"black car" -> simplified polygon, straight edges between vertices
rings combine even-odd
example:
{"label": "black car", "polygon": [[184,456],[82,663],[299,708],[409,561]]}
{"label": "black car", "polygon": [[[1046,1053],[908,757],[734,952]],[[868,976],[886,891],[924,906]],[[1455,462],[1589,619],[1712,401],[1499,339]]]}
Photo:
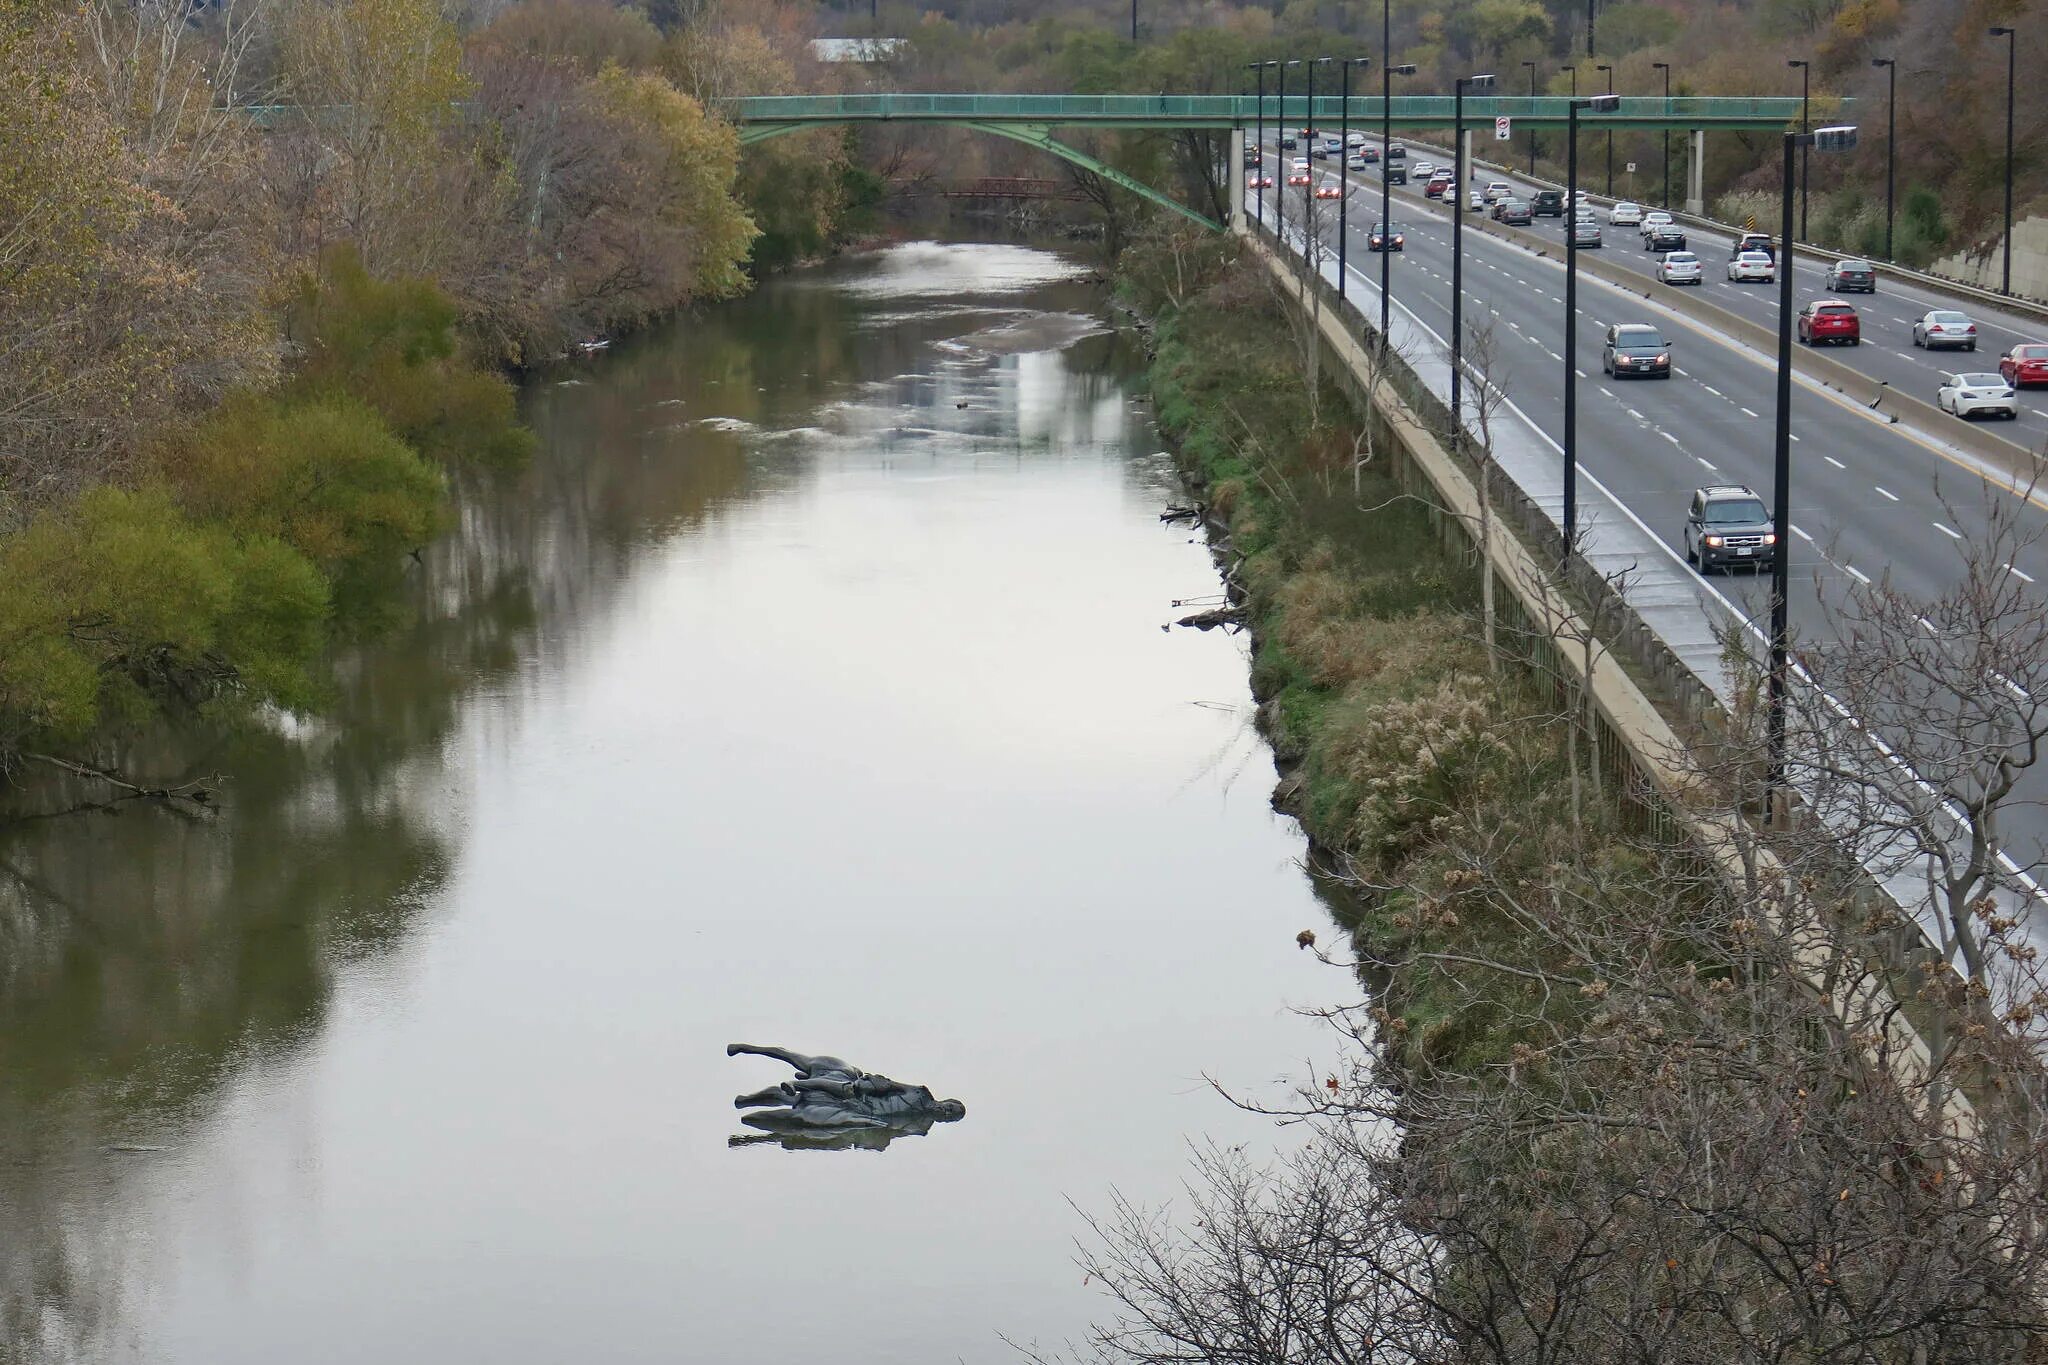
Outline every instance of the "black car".
{"label": "black car", "polygon": [[1730,251],[1731,259],[1746,251],[1759,251],[1770,256],[1775,263],[1775,248],[1773,239],[1766,233],[1748,232],[1736,239]]}
{"label": "black car", "polygon": [[1656,225],[1643,234],[1643,249],[1660,252],[1684,250],[1688,248],[1686,234],[1675,224]]}
{"label": "black car", "polygon": [[1261,152],[1255,148],[1247,148],[1244,153],[1244,167],[1248,169],[1260,167],[1262,161]]}
{"label": "black car", "polygon": [[1531,205],[1526,201],[1518,199],[1510,199],[1502,202],[1496,215],[1499,221],[1506,225],[1530,225],[1533,220],[1533,211]]}
{"label": "black car", "polygon": [[1685,557],[1704,573],[1718,567],[1750,566],[1759,569],[1772,567],[1778,551],[1770,514],[1758,494],[1745,485],[1722,485],[1696,489],[1689,504],[1684,534]]}
{"label": "black car", "polygon": [[1407,151],[1404,145],[1398,144],[1390,144],[1386,151],[1386,158],[1390,161],[1398,161],[1405,160],[1407,156]]}
{"label": "black car", "polygon": [[1627,376],[1669,379],[1671,374],[1670,344],[1655,327],[1645,324],[1617,324],[1608,326],[1602,354],[1602,370],[1618,378]]}
{"label": "black car", "polygon": [[1297,148],[1297,140],[1293,134],[1283,132],[1279,137],[1278,146],[1284,150],[1291,150]]}
{"label": "black car", "polygon": [[1405,248],[1405,226],[1398,223],[1390,224],[1375,224],[1368,235],[1368,250],[1375,252],[1383,250],[1402,252]]}
{"label": "black car", "polygon": [[1532,209],[1533,215],[1542,216],[1562,217],[1564,212],[1564,192],[1560,190],[1546,190],[1538,190],[1534,198]]}

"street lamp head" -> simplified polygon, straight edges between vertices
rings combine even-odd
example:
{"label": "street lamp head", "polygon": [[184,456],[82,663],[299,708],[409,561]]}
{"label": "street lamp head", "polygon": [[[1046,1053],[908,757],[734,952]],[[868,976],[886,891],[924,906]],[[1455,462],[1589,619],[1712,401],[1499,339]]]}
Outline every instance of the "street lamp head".
{"label": "street lamp head", "polygon": [[1595,69],[1600,72],[1611,72],[1615,68],[1610,64],[1596,64]]}
{"label": "street lamp head", "polygon": [[1810,65],[1809,61],[1802,59],[1788,59],[1787,64],[1788,68],[1805,68]]}
{"label": "street lamp head", "polygon": [[1818,128],[1811,134],[1813,150],[1824,153],[1843,152],[1854,149],[1858,142],[1858,127],[1853,125]]}
{"label": "street lamp head", "polygon": [[1360,56],[1342,59],[1348,65],[1366,66],[1371,64],[1372,59],[1368,56]]}
{"label": "street lamp head", "polygon": [[1520,63],[1523,67],[1534,69],[1538,64],[1534,59],[1524,60]]}
{"label": "street lamp head", "polygon": [[1652,62],[1652,68],[1656,70],[1662,70],[1667,71],[1672,69],[1672,65],[1667,62]]}
{"label": "street lamp head", "polygon": [[1619,109],[1621,96],[1613,94],[1598,94],[1574,102],[1577,106],[1597,113],[1613,112]]}
{"label": "street lamp head", "polygon": [[1403,63],[1386,68],[1386,74],[1407,76],[1415,74],[1417,69],[1416,65],[1412,63]]}
{"label": "street lamp head", "polygon": [[1872,68],[1886,68],[1895,67],[1896,64],[1895,59],[1887,58],[1874,58],[1871,62]]}
{"label": "street lamp head", "polygon": [[1283,64],[1290,67],[1301,65],[1302,63],[1302,59],[1289,59]]}
{"label": "street lamp head", "polygon": [[1480,89],[1489,87],[1496,81],[1493,73],[1486,73],[1469,76],[1462,79],[1461,83],[1469,88]]}
{"label": "street lamp head", "polygon": [[1317,64],[1330,64],[1334,59],[1328,56],[1324,56],[1313,59]]}
{"label": "street lamp head", "polygon": [[2015,33],[2015,29],[2010,26],[1993,26],[1988,31],[1990,36],[2001,36],[2012,37]]}

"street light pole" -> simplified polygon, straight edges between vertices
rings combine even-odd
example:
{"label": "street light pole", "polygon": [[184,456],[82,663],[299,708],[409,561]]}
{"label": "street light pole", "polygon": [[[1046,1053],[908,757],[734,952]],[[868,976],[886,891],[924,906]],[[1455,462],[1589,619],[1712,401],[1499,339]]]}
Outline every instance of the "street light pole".
{"label": "street light pole", "polygon": [[1653,62],[1653,70],[1662,71],[1664,83],[1664,106],[1661,112],[1667,123],[1661,132],[1662,146],[1663,189],[1660,207],[1668,211],[1670,207],[1670,187],[1671,183],[1669,150],[1670,86],[1671,64],[1666,62]]}
{"label": "street light pole", "polygon": [[2006,38],[2008,45],[2008,71],[2004,179],[2004,219],[2005,225],[2001,293],[2009,297],[2012,293],[2011,271],[2013,226],[2014,150],[2014,120],[2016,29],[2010,26],[1997,26],[1989,29],[1990,36]]}
{"label": "street light pole", "polygon": [[1896,59],[1877,58],[1872,60],[1872,67],[1887,69],[1888,78],[1887,129],[1886,220],[1885,255],[1887,260],[1895,259],[1893,232],[1894,218],[1896,147]]}
{"label": "street light pole", "polygon": [[1453,267],[1450,336],[1450,408],[1452,419],[1452,437],[1455,442],[1463,430],[1462,391],[1462,226],[1467,195],[1462,112],[1466,88],[1485,89],[1492,87],[1495,78],[1491,73],[1456,78],[1454,85],[1453,191],[1454,199]]}
{"label": "street light pole", "polygon": [[[1391,162],[1386,158],[1391,145],[1391,80],[1394,75],[1413,75],[1417,69],[1414,64],[1392,64],[1390,60],[1383,63],[1382,137],[1380,178],[1382,186],[1380,222],[1384,233],[1391,234],[1390,194],[1391,190]],[[1380,338],[1383,351],[1389,343],[1391,250],[1389,241],[1383,238],[1379,255],[1380,277]],[[1387,0],[1383,0],[1383,41],[1390,42],[1390,22],[1387,17]],[[1386,55],[1391,56],[1390,47]]]}
{"label": "street light pole", "polygon": [[1578,207],[1578,127],[1580,110],[1587,107],[1599,112],[1612,112],[1619,104],[1613,95],[1598,95],[1582,100],[1573,95],[1568,109],[1566,218],[1567,222],[1567,270],[1565,299],[1564,374],[1563,504],[1562,520],[1566,559],[1575,551],[1577,538],[1576,512],[1577,374],[1576,360],[1578,323],[1577,303]]}
{"label": "street light pole", "polygon": [[[1799,200],[1799,235],[1804,240],[1808,230],[1807,197],[1810,154],[1806,149],[1809,144],[1802,144],[1798,192]],[[1811,131],[1809,116],[1810,84],[1810,62],[1803,59],[1788,59],[1787,66],[1801,70],[1802,79],[1801,114],[1800,132],[1803,136]]]}
{"label": "street light pole", "polygon": [[1853,125],[1784,135],[1781,180],[1781,244],[1776,266],[1779,298],[1774,442],[1772,595],[1767,714],[1769,767],[1766,789],[1766,810],[1775,818],[1786,777],[1786,706],[1789,668],[1790,488],[1790,410],[1792,383],[1794,249],[1792,204],[1795,147],[1804,155],[1816,147],[1824,153],[1849,151],[1855,147],[1859,133]]}
{"label": "street light pole", "polygon": [[1371,58],[1362,56],[1341,59],[1342,71],[1342,91],[1340,99],[1340,142],[1339,165],[1341,194],[1339,212],[1339,265],[1338,298],[1340,312],[1345,301],[1348,278],[1348,213],[1349,191],[1348,164],[1350,156],[1348,113],[1350,72],[1353,66],[1369,65]]}
{"label": "street light pole", "polygon": [[1276,208],[1276,237],[1284,254],[1286,248],[1284,220],[1287,158],[1277,153],[1284,150],[1287,108],[1285,102],[1285,77],[1287,68],[1301,64],[1298,58],[1277,63],[1278,70],[1276,158],[1281,164],[1276,170],[1274,193]]}
{"label": "street light pole", "polygon": [[[1536,125],[1532,104],[1529,138],[1529,176],[1533,180],[1536,174],[1537,158],[1538,154]],[[1533,102],[1537,95],[1537,63],[1533,60],[1524,60],[1521,64],[1529,71],[1530,96]]]}
{"label": "street light pole", "polygon": [[1255,134],[1254,145],[1259,163],[1252,168],[1252,185],[1255,203],[1255,222],[1259,228],[1263,228],[1263,214],[1264,192],[1256,183],[1263,178],[1263,120],[1264,74],[1266,67],[1273,64],[1269,62],[1255,62],[1246,64],[1247,68],[1256,72],[1257,94],[1255,105]]}
{"label": "street light pole", "polygon": [[1319,132],[1316,126],[1314,98],[1316,68],[1332,61],[1328,56],[1307,60],[1306,97],[1307,109],[1302,140],[1305,163],[1308,167],[1307,182],[1303,187],[1302,229],[1304,238],[1301,255],[1302,277],[1306,279],[1311,269],[1320,270],[1312,258],[1310,235],[1314,234],[1318,247],[1321,240],[1321,225],[1314,198],[1318,173],[1313,165]]}
{"label": "street light pole", "polygon": [[[1605,136],[1606,148],[1605,192],[1608,197],[1613,197],[1613,134],[1610,129]],[[1613,66],[1608,64],[1597,64],[1596,70],[1607,75],[1607,94],[1613,94]]]}

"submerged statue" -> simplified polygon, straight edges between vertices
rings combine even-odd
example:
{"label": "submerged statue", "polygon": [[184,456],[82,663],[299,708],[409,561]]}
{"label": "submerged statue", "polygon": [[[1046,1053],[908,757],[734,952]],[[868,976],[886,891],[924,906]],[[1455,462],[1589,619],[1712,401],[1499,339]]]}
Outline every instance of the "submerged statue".
{"label": "submerged statue", "polygon": [[729,1145],[779,1140],[785,1148],[833,1149],[862,1148],[880,1150],[896,1137],[925,1135],[934,1123],[958,1121],[966,1111],[961,1101],[937,1099],[927,1087],[907,1085],[876,1073],[868,1073],[836,1057],[806,1055],[778,1047],[734,1043],[727,1046],[727,1056],[746,1054],[770,1057],[790,1065],[797,1074],[791,1079],[735,1099],[735,1108],[758,1110],[741,1117],[744,1124],[763,1131],[764,1136],[735,1136]]}

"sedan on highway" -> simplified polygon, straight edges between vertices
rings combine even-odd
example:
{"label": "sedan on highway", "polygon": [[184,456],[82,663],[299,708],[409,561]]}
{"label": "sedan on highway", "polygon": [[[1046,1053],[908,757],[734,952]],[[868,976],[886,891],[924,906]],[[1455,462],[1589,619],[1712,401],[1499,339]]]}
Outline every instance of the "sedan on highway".
{"label": "sedan on highway", "polygon": [[1876,273],[1870,262],[1856,259],[1842,259],[1831,264],[1827,274],[1827,289],[1837,292],[1856,292],[1875,293]]}
{"label": "sedan on highway", "polygon": [[1386,250],[1401,252],[1405,250],[1405,235],[1407,230],[1404,225],[1397,223],[1391,224],[1375,224],[1368,235],[1368,250],[1375,252]]}
{"label": "sedan on highway", "polygon": [[1729,282],[1743,282],[1756,281],[1771,283],[1775,278],[1774,259],[1763,251],[1746,251],[1731,258],[1727,264],[1726,277]]}
{"label": "sedan on highway", "polygon": [[1642,234],[1643,249],[1649,251],[1669,252],[1686,250],[1688,244],[1686,234],[1674,223],[1651,224]]}
{"label": "sedan on highway", "polygon": [[1483,211],[1488,207],[1483,189],[1475,188],[1468,193],[1467,210],[1475,212]]}
{"label": "sedan on highway", "polygon": [[[1418,159],[1412,163],[1411,172],[1414,176],[1425,180],[1434,178],[1440,169],[1431,161],[1424,159]],[[1446,172],[1446,178],[1449,178],[1447,168],[1443,168]]]}
{"label": "sedan on highway", "polygon": [[1426,198],[1442,200],[1451,186],[1451,178],[1447,175],[1431,177],[1425,186],[1424,192]]}
{"label": "sedan on highway", "polygon": [[1602,244],[1601,228],[1590,216],[1576,219],[1572,228],[1574,244],[1581,249],[1599,249]]}
{"label": "sedan on highway", "polygon": [[1370,145],[1366,145],[1359,151],[1359,156],[1365,163],[1378,163],[1380,159],[1380,153],[1377,147]]}
{"label": "sedan on highway", "polygon": [[1973,351],[1977,348],[1977,333],[1974,323],[1963,313],[1951,310],[1936,310],[1929,312],[1913,324],[1912,338],[1914,346],[1932,350],[1939,347],[1958,348]]}
{"label": "sedan on highway", "polygon": [[1653,326],[1645,324],[1616,324],[1608,327],[1602,353],[1602,371],[1618,378],[1626,376],[1667,378],[1671,377],[1670,345]]}
{"label": "sedan on highway", "polygon": [[2017,344],[2000,359],[1999,368],[2004,378],[2017,388],[2038,384],[2048,384],[2048,344]]}
{"label": "sedan on highway", "polygon": [[2002,374],[1985,372],[1944,373],[1937,395],[1937,407],[1965,419],[1993,416],[2016,421],[2018,408],[2015,392]]}
{"label": "sedan on highway", "polygon": [[1797,318],[1797,340],[1808,345],[1817,345],[1824,341],[1833,344],[1860,345],[1860,318],[1853,307],[1845,302],[1814,300],[1804,306]]}
{"label": "sedan on highway", "polygon": [[1269,175],[1255,174],[1247,177],[1247,187],[1257,190],[1269,189],[1273,187],[1275,182],[1273,177]]}
{"label": "sedan on highway", "polygon": [[1513,190],[1511,185],[1503,181],[1494,181],[1487,184],[1484,192],[1488,202],[1492,203],[1513,197]]}
{"label": "sedan on highway", "polygon": [[1640,234],[1646,238],[1659,229],[1673,225],[1674,221],[1671,214],[1662,210],[1652,210],[1643,214],[1638,225]]}
{"label": "sedan on highway", "polygon": [[1367,169],[1371,159],[1355,153],[1347,157],[1345,164],[1347,169],[1353,171],[1361,171]]}
{"label": "sedan on highway", "polygon": [[1703,283],[1703,268],[1698,256],[1688,251],[1678,250],[1666,253],[1657,265],[1657,277],[1661,282],[1672,285],[1690,284],[1696,286]]}
{"label": "sedan on highway", "polygon": [[1620,201],[1610,208],[1607,221],[1609,226],[1638,226],[1642,221],[1643,211],[1640,205],[1630,201]]}
{"label": "sedan on highway", "polygon": [[1325,183],[1315,187],[1314,196],[1317,200],[1338,200],[1343,198],[1344,194],[1343,189],[1337,183]]}
{"label": "sedan on highway", "polygon": [[1511,198],[1500,202],[1496,216],[1504,225],[1530,225],[1533,221],[1533,213],[1531,205],[1525,200]]}

